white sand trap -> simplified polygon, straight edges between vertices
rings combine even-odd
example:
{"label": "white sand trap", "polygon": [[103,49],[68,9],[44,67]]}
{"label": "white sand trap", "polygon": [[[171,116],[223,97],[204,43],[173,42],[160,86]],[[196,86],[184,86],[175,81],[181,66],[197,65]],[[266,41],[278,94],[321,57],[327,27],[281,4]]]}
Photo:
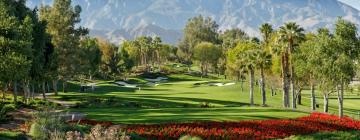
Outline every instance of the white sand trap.
{"label": "white sand trap", "polygon": [[225,86],[235,85],[235,83],[234,82],[230,82],[232,83],[227,83],[223,85]]}
{"label": "white sand trap", "polygon": [[148,84],[146,85],[153,86],[158,86],[160,84],[152,82],[149,82],[145,84]]}
{"label": "white sand trap", "polygon": [[169,79],[166,77],[158,77],[155,79],[145,78],[146,81],[154,82],[158,82]]}
{"label": "white sand trap", "polygon": [[125,87],[134,88],[138,87],[137,86],[136,84],[129,84],[123,81],[118,81],[114,83],[117,83],[115,84],[121,85]]}
{"label": "white sand trap", "polygon": [[221,83],[210,83],[207,85],[212,86],[228,86],[236,84],[232,82],[233,83],[225,83],[227,84]]}

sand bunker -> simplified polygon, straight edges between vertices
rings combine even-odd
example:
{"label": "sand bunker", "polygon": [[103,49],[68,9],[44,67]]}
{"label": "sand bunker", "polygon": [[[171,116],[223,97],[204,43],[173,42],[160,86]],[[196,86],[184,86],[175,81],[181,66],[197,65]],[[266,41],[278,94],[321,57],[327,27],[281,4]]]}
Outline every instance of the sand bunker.
{"label": "sand bunker", "polygon": [[158,82],[163,81],[169,79],[166,77],[158,77],[155,79],[145,78],[146,81],[154,82]]}
{"label": "sand bunker", "polygon": [[235,83],[233,82],[229,83],[210,83],[207,85],[212,86],[226,86],[235,85]]}
{"label": "sand bunker", "polygon": [[132,88],[136,88],[138,86],[135,84],[129,84],[123,81],[119,81],[115,82],[116,84],[126,87]]}

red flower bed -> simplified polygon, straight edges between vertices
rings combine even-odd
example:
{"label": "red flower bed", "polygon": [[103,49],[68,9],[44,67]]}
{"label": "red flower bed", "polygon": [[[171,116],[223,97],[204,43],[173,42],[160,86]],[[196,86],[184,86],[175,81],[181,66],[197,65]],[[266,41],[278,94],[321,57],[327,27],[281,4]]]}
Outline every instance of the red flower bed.
{"label": "red flower bed", "polygon": [[341,119],[336,116],[319,113],[312,113],[311,115],[295,119],[275,120],[255,120],[251,121],[229,122],[206,122],[184,123],[159,124],[155,125],[132,125],[127,128],[127,133],[135,133],[140,136],[151,139],[160,139],[164,140],[173,139],[177,139],[184,135],[189,135],[198,136],[204,139],[212,139],[219,140],[226,139],[230,140],[249,139],[261,139],[284,138],[292,135],[307,134],[326,131],[337,131],[356,130],[360,130],[360,121],[356,121],[346,117]]}
{"label": "red flower bed", "polygon": [[72,124],[73,123],[78,123],[84,125],[99,125],[107,127],[113,125],[113,124],[112,122],[104,121],[87,120],[78,120],[74,121],[69,121],[68,123]]}

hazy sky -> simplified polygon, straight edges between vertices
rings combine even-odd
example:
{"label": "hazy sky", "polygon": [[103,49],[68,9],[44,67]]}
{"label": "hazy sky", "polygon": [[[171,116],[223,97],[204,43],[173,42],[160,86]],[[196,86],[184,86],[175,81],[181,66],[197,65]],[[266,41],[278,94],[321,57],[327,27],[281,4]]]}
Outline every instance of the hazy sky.
{"label": "hazy sky", "polygon": [[358,9],[359,11],[360,9],[360,0],[338,0],[345,3],[353,7]]}

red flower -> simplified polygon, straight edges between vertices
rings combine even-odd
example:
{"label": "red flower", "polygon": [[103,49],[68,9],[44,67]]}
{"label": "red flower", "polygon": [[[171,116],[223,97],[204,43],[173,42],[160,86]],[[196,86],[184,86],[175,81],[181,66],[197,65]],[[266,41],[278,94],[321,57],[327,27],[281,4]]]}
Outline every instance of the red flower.
{"label": "red flower", "polygon": [[263,139],[284,138],[292,135],[307,134],[325,131],[333,131],[360,130],[360,122],[347,117],[341,119],[336,116],[319,113],[312,113],[311,115],[295,119],[275,120],[256,120],[250,121],[228,122],[205,122],[183,123],[156,124],[154,125],[133,125],[128,127],[127,132],[130,133],[135,133],[143,137],[151,139],[177,139],[183,135],[189,135],[198,136],[204,139],[228,139],[232,140],[241,139]]}

